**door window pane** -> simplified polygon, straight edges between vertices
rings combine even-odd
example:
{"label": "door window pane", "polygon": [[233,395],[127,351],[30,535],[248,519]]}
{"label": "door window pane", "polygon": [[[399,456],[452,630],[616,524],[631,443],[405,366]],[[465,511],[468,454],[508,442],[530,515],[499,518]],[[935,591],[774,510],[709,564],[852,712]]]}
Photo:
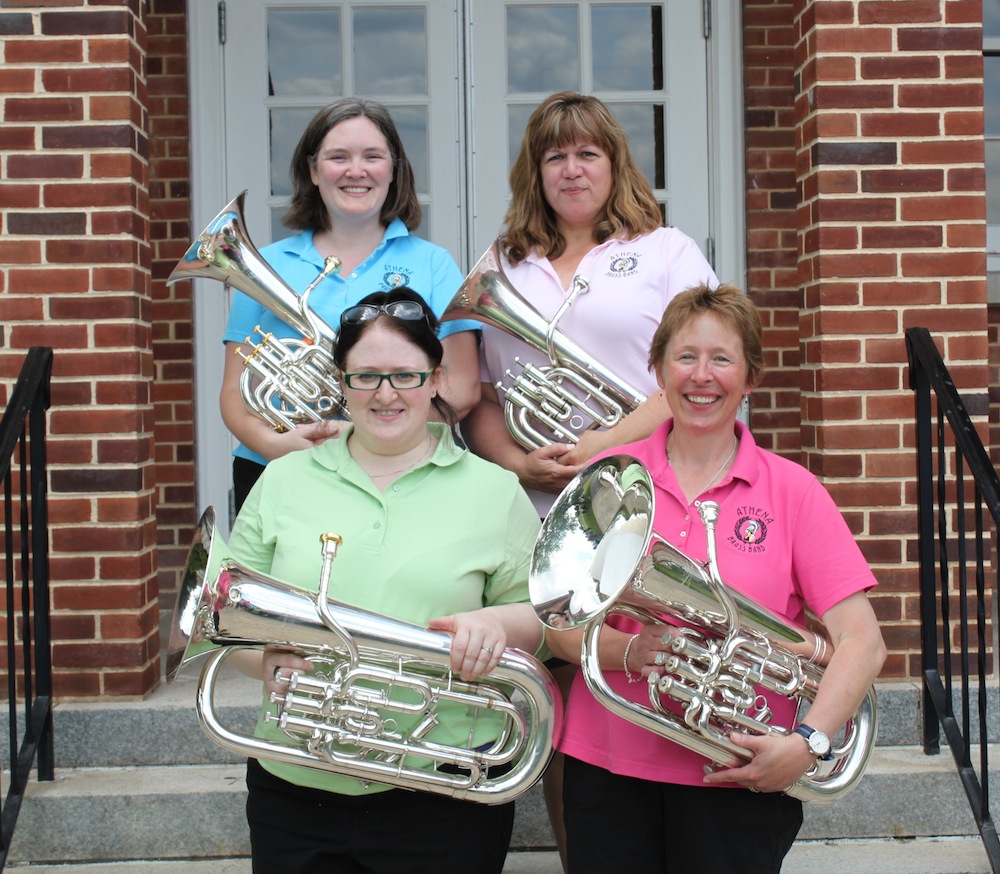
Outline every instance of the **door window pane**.
{"label": "door window pane", "polygon": [[983,18],[983,31],[985,37],[1000,37],[1000,0],[983,0],[982,6]]}
{"label": "door window pane", "polygon": [[430,164],[428,110],[426,106],[388,106],[403,144],[404,150],[412,165],[417,193],[426,195],[429,191]]}
{"label": "door window pane", "polygon": [[[270,96],[341,95],[343,86],[341,47],[341,24],[339,8],[329,8],[320,10],[293,10],[269,9],[267,15],[268,90]],[[317,58],[323,58],[322,64],[315,63]]]}
{"label": "door window pane", "polygon": [[508,167],[512,166],[518,154],[526,127],[531,114],[538,105],[533,103],[528,105],[509,105],[508,110]]}
{"label": "door window pane", "polygon": [[662,105],[645,103],[633,104],[620,104],[608,103],[609,107],[627,135],[631,153],[639,169],[646,177],[654,189],[664,189],[668,187],[665,176],[666,156],[665,151],[666,133],[664,127],[664,114]]}
{"label": "door window pane", "polygon": [[663,33],[662,8],[658,5],[648,5],[595,6],[592,11],[592,26],[593,78],[595,90],[642,91],[663,90]]}
{"label": "door window pane", "polygon": [[574,6],[513,6],[506,9],[507,93],[541,92],[548,93],[566,90],[580,90],[580,47],[578,9]]}
{"label": "door window pane", "polygon": [[298,142],[307,125],[321,106],[306,108],[270,109],[270,158],[271,194],[277,196],[290,196],[292,192],[289,172],[293,153]]}
{"label": "door window pane", "polygon": [[395,94],[415,94],[426,95],[428,91],[428,77],[426,12],[425,8],[385,7],[366,7],[355,9],[353,16],[353,41],[355,89],[357,94],[375,96]]}

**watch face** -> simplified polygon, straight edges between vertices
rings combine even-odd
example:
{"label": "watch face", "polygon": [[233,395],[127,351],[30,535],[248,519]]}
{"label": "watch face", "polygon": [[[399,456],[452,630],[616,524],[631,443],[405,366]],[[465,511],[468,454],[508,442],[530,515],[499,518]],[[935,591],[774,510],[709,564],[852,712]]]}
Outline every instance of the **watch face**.
{"label": "watch face", "polygon": [[828,737],[825,733],[818,731],[814,731],[808,739],[808,744],[811,751],[818,756],[825,756],[830,750],[830,741]]}

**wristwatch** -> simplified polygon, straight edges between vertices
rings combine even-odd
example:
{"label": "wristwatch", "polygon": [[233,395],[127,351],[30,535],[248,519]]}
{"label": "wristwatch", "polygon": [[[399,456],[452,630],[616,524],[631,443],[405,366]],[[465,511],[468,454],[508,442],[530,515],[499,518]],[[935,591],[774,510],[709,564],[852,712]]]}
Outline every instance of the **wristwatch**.
{"label": "wristwatch", "polygon": [[815,729],[803,723],[795,729],[795,733],[799,734],[806,739],[808,746],[810,752],[822,761],[830,761],[833,757],[830,739],[826,733]]}

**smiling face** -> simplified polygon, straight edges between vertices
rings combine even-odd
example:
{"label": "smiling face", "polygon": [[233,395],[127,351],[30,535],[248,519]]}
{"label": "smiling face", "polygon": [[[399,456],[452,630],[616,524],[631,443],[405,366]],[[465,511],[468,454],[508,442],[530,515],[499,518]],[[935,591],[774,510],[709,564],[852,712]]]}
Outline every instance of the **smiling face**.
{"label": "smiling face", "polygon": [[546,150],[542,155],[540,166],[543,195],[555,214],[557,226],[563,229],[578,227],[592,227],[603,213],[611,193],[612,179],[612,165],[609,155],[601,148],[593,143],[579,141]]}
{"label": "smiling face", "polygon": [[392,154],[386,139],[375,124],[362,115],[340,122],[328,131],[317,150],[311,165],[310,174],[333,221],[365,221],[377,219],[388,195],[393,176]]}
{"label": "smiling face", "polygon": [[[342,385],[354,424],[354,438],[372,453],[382,455],[398,455],[415,448],[427,439],[427,423],[438,384],[439,372],[435,369],[422,386],[413,389],[397,390],[385,379],[376,390],[358,390]],[[372,373],[426,372],[434,369],[426,353],[399,333],[384,326],[390,316],[379,316],[364,332],[347,354],[344,370],[349,373],[367,372]]]}
{"label": "smiling face", "polygon": [[748,370],[740,336],[736,329],[711,312],[703,312],[695,315],[674,333],[667,345],[656,374],[674,416],[675,426],[705,436],[726,431],[731,433],[743,395],[753,388],[748,382]]}

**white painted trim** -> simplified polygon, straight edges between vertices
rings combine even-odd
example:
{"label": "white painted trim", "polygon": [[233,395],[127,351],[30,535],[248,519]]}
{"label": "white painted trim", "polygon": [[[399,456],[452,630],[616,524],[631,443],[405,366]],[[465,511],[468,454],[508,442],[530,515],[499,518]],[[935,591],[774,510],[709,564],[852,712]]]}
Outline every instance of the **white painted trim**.
{"label": "white painted trim", "polygon": [[[217,4],[202,0],[187,0],[191,190],[191,234],[195,236],[228,201],[226,194],[223,47],[218,40]],[[231,486],[231,465],[220,464],[220,446],[231,446],[231,437],[221,418],[219,398],[224,360],[221,338],[226,318],[225,294],[220,283],[209,280],[195,280],[193,295],[194,368],[197,498],[200,511],[209,505],[215,506],[217,523],[221,536],[229,535],[229,497]]]}
{"label": "white painted trim", "polygon": [[715,0],[712,4],[712,37],[708,46],[709,114],[709,133],[713,236],[715,243],[715,269],[720,281],[735,283],[746,290],[746,249],[745,156],[742,62],[742,16],[740,0]]}

